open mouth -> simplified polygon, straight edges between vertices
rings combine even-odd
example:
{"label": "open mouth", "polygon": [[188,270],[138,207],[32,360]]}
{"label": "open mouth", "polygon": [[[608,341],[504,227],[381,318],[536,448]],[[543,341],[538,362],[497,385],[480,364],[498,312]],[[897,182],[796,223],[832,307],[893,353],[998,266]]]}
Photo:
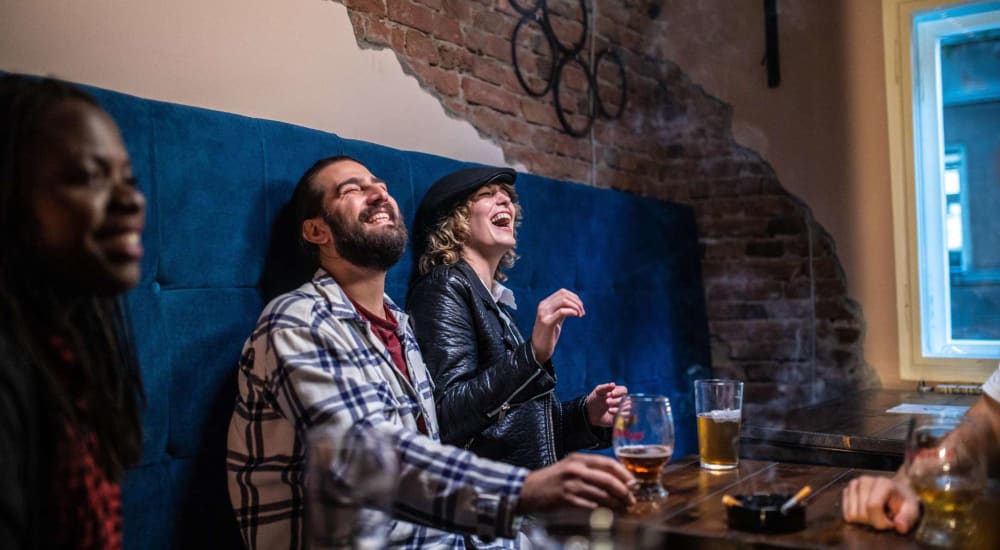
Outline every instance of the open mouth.
{"label": "open mouth", "polygon": [[119,231],[108,234],[102,235],[99,238],[109,257],[114,260],[119,260],[134,261],[142,258],[144,251],[141,241],[141,234],[137,231]]}
{"label": "open mouth", "polygon": [[510,229],[513,219],[510,213],[506,212],[499,212],[490,218],[490,222],[495,226],[501,228]]}
{"label": "open mouth", "polygon": [[394,221],[394,216],[386,207],[381,207],[372,210],[363,217],[364,222],[377,225],[393,223]]}

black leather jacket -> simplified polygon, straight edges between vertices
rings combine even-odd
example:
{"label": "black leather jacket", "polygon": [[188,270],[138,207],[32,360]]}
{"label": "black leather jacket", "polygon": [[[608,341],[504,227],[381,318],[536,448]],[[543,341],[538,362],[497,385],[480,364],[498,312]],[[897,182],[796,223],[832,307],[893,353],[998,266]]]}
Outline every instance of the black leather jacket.
{"label": "black leather jacket", "polygon": [[557,379],[550,361],[539,366],[530,347],[512,322],[509,326],[501,319],[499,307],[467,262],[459,261],[455,266],[438,266],[416,281],[409,294],[407,304],[421,351],[435,383],[435,396],[442,439],[445,443],[466,447],[481,456],[533,469],[551,464],[572,451],[610,446],[610,430],[591,426],[587,419],[583,397],[560,403],[553,393]]}

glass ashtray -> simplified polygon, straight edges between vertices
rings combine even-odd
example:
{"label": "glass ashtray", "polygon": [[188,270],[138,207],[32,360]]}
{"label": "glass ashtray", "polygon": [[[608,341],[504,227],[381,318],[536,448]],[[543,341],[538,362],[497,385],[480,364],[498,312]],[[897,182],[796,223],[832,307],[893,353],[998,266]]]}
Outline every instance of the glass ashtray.
{"label": "glass ashtray", "polygon": [[734,495],[738,503],[727,506],[727,518],[729,527],[745,531],[766,532],[792,532],[801,530],[805,527],[806,513],[806,507],[798,503],[788,509],[786,513],[782,513],[780,509],[782,505],[791,498],[792,494],[774,493],[757,493],[750,495]]}

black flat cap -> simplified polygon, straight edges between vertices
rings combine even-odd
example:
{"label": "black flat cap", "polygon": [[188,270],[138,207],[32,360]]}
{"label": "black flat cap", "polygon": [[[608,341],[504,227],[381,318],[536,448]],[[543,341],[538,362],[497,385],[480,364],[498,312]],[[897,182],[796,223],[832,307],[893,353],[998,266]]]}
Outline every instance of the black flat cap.
{"label": "black flat cap", "polygon": [[419,259],[426,247],[426,240],[434,225],[451,213],[453,209],[480,188],[489,184],[501,183],[514,184],[516,177],[516,171],[507,168],[487,167],[473,167],[457,171],[443,177],[432,185],[422,199],[415,215],[413,231],[414,259]]}

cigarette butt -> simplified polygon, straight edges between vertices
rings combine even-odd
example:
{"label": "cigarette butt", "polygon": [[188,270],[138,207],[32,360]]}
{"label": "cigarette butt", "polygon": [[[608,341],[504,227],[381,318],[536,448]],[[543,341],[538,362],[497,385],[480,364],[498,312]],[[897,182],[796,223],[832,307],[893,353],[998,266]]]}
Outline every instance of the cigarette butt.
{"label": "cigarette butt", "polygon": [[727,494],[722,497],[722,502],[727,506],[738,506],[742,505],[741,501]]}
{"label": "cigarette butt", "polygon": [[811,486],[807,485],[801,489],[792,497],[785,502],[780,508],[780,512],[783,514],[787,514],[790,509],[811,493]]}
{"label": "cigarette butt", "polygon": [[807,485],[801,489],[794,495],[792,500],[797,503],[803,499],[810,494],[812,490],[811,486]]}

